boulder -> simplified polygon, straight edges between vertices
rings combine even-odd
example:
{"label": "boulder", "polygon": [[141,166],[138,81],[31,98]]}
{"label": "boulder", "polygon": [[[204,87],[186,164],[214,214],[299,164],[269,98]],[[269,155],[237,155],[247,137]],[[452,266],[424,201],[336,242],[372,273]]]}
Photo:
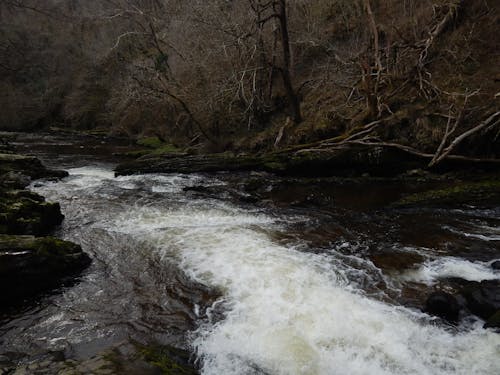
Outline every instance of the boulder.
{"label": "boulder", "polygon": [[21,189],[29,185],[31,181],[30,177],[18,171],[11,171],[4,173],[1,177],[1,186],[9,188],[17,189]]}
{"label": "boulder", "polygon": [[64,278],[76,274],[88,266],[92,260],[82,250],[80,246],[70,242],[51,237],[44,237],[0,235],[0,296],[1,306],[7,306],[16,300],[20,300],[59,285]]}
{"label": "boulder", "polygon": [[29,156],[7,153],[0,153],[0,174],[2,182],[9,179],[4,177],[12,173],[16,174],[21,174],[25,176],[29,176],[31,179],[46,178],[60,178],[65,177],[69,174],[66,171],[52,170],[45,167],[38,158]]}
{"label": "boulder", "polygon": [[460,292],[466,299],[467,308],[473,313],[485,320],[490,319],[500,308],[500,280],[485,280],[481,282],[471,282]]}
{"label": "boulder", "polygon": [[494,314],[488,319],[484,325],[484,328],[493,328],[497,330],[500,330],[500,310],[497,310],[495,314]]}
{"label": "boulder", "polygon": [[0,189],[0,234],[25,234],[38,236],[49,234],[55,227],[61,223],[64,218],[62,214],[58,203],[46,202],[44,198],[36,193],[24,190],[4,190]]}
{"label": "boulder", "polygon": [[447,321],[452,322],[457,322],[459,317],[460,307],[458,302],[456,298],[452,295],[448,293],[442,291],[433,292],[433,293],[426,299],[424,311],[432,315],[437,316]]}
{"label": "boulder", "polygon": [[500,270],[500,260],[496,260],[498,261],[494,261],[491,265],[492,268],[496,270]]}

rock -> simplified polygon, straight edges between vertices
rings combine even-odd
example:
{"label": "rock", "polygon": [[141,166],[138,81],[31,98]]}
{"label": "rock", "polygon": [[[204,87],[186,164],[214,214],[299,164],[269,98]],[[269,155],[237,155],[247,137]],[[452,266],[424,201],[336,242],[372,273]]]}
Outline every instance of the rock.
{"label": "rock", "polygon": [[370,258],[376,267],[384,270],[397,271],[402,271],[407,269],[412,268],[416,265],[421,263],[424,261],[424,257],[422,255],[415,253],[403,252],[395,250],[390,251],[385,251],[374,254],[370,256]]}
{"label": "rock", "polygon": [[[104,350],[89,358],[72,359],[58,358],[49,355],[45,355],[46,360],[32,359],[30,363],[16,366],[10,361],[9,367],[5,367],[8,374],[47,374],[70,375],[84,375],[88,374],[99,375],[120,375],[125,374],[158,375],[162,374],[175,375],[198,375],[198,371],[191,361],[191,356],[188,351],[170,346],[150,345],[143,345],[132,342],[122,342]],[[0,375],[3,368],[0,365]]]}
{"label": "rock", "polygon": [[470,282],[460,293],[465,297],[468,309],[473,313],[485,320],[490,319],[500,308],[500,280],[485,280],[481,282]]}
{"label": "rock", "polygon": [[140,349],[141,354],[146,362],[155,365],[163,374],[182,375],[195,375],[199,373],[195,367],[194,367],[190,358],[190,353],[182,349],[169,346],[142,346]]}
{"label": "rock", "polygon": [[64,217],[61,212],[59,203],[54,203],[46,202],[43,197],[35,193],[24,190],[4,190],[0,189],[0,234],[25,234],[38,236],[49,234],[55,227],[61,223]]}
{"label": "rock", "polygon": [[67,172],[50,170],[44,167],[38,158],[28,156],[0,153],[0,234],[26,234],[39,236],[49,234],[55,227],[61,223],[64,217],[61,212],[59,204],[46,202],[44,198],[37,194],[23,189],[35,178],[57,178],[66,176]]}
{"label": "rock", "polygon": [[420,207],[424,206],[433,207],[452,207],[464,205],[478,205],[489,206],[493,204],[497,204],[500,200],[500,181],[497,177],[496,179],[487,179],[482,181],[466,182],[456,182],[451,186],[444,188],[439,188],[411,194],[405,196],[391,205],[395,207]]}
{"label": "rock", "polygon": [[426,299],[424,311],[429,314],[437,316],[447,321],[452,322],[457,322],[460,310],[459,304],[456,298],[452,295],[448,293],[442,291],[433,292],[433,293]]}
{"label": "rock", "polygon": [[44,178],[60,178],[65,177],[69,174],[65,171],[61,171],[48,169],[42,164],[40,160],[35,157],[15,154],[0,153],[0,176],[3,176],[11,172],[20,173],[33,179]]}
{"label": "rock", "polygon": [[44,237],[0,235],[0,299],[2,307],[6,307],[13,301],[20,300],[59,285],[64,277],[73,276],[89,265],[91,260],[82,250],[80,246],[72,243],[51,237]]}
{"label": "rock", "polygon": [[191,155],[183,157],[167,157],[159,156],[155,157],[143,158],[130,162],[118,165],[115,171],[117,175],[127,175],[137,173],[154,173],[158,172],[167,173],[191,173],[206,172],[227,171],[248,170],[257,169],[259,164],[259,159],[254,157],[237,157],[226,153],[222,154],[198,155]]}
{"label": "rock", "polygon": [[496,270],[500,270],[500,260],[496,260],[498,261],[493,261],[495,262],[491,263],[491,267]]}
{"label": "rock", "polygon": [[1,186],[17,189],[21,189],[29,185],[31,181],[30,177],[18,171],[9,171],[1,176]]}
{"label": "rock", "polygon": [[15,365],[8,357],[1,355],[0,356],[0,375],[4,375],[11,374],[15,369]]}
{"label": "rock", "polygon": [[486,322],[483,327],[486,328],[494,328],[498,330],[500,330],[500,310],[497,310],[496,313],[491,316]]}
{"label": "rock", "polygon": [[183,188],[182,190],[185,192],[190,192],[206,194],[212,193],[212,191],[209,187],[200,185],[196,185],[194,186],[188,186]]}
{"label": "rock", "polygon": [[394,176],[406,170],[421,167],[425,164],[418,158],[401,150],[369,146],[354,146],[320,152],[303,150],[299,152],[295,150],[285,150],[259,155],[234,155],[229,153],[185,156],[181,157],[167,157],[151,155],[133,161],[118,165],[115,171],[117,175],[127,175],[137,173],[191,173],[225,171],[265,171],[283,175],[302,176],[339,176],[368,173],[375,176]]}

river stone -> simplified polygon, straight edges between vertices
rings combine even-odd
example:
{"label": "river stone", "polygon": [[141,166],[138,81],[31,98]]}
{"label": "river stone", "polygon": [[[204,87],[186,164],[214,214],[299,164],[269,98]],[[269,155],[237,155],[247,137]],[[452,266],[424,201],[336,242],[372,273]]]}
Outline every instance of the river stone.
{"label": "river stone", "polygon": [[424,261],[424,257],[422,255],[415,253],[403,252],[394,250],[396,251],[385,251],[371,255],[370,258],[376,267],[384,270],[397,271],[401,271],[412,268]]}
{"label": "river stone", "polygon": [[17,189],[21,189],[29,185],[31,181],[30,177],[18,171],[10,171],[0,176],[2,186]]}
{"label": "river stone", "polygon": [[48,169],[43,165],[39,159],[35,157],[15,154],[0,153],[0,176],[1,176],[10,172],[17,172],[30,177],[31,179],[46,178],[60,178],[65,177],[69,174],[65,171],[61,171]]}
{"label": "river stone", "polygon": [[58,203],[54,203],[46,202],[44,198],[36,193],[24,190],[2,190],[0,187],[0,234],[23,234],[40,236],[49,234],[55,227],[61,223],[64,218],[62,214]]}
{"label": "river stone", "polygon": [[491,265],[492,268],[496,270],[500,270],[500,260],[496,260],[498,261],[494,261]]}
{"label": "river stone", "polygon": [[456,298],[452,295],[448,293],[442,291],[433,292],[433,293],[426,299],[424,311],[432,315],[437,316],[441,318],[450,322],[457,322],[460,310],[459,304]]}
{"label": "river stone", "polygon": [[487,320],[495,314],[500,308],[500,280],[485,280],[481,282],[471,282],[460,292],[466,299],[468,309],[473,313],[485,320]]}
{"label": "river stone", "polygon": [[484,328],[494,328],[498,331],[500,331],[500,310],[497,310],[495,314],[494,314],[488,319],[484,325]]}
{"label": "river stone", "polygon": [[90,259],[82,250],[80,246],[70,242],[51,237],[44,237],[0,235],[0,301],[2,306],[7,307],[11,302],[23,299],[59,285],[64,278],[75,275],[90,264]]}

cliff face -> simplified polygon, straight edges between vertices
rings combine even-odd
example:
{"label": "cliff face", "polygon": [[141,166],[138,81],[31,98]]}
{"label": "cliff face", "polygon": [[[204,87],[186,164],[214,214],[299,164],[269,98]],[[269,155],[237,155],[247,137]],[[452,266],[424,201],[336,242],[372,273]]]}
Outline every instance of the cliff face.
{"label": "cliff face", "polygon": [[[179,144],[209,144],[212,150],[261,150],[355,134],[373,121],[380,121],[380,126],[364,134],[372,140],[391,142],[413,147],[423,152],[434,153],[444,138],[443,150],[457,137],[480,124],[498,111],[499,75],[499,40],[491,34],[498,26],[498,1],[358,1],[294,0],[269,2],[267,6],[255,1],[213,2],[183,1],[74,1],[70,2],[25,0],[0,4],[1,31],[5,41],[0,62],[2,95],[0,127],[4,129],[34,130],[49,126],[95,129],[130,136],[154,134]],[[499,156],[500,146],[496,118],[453,148],[456,153],[490,158]],[[293,100],[299,102],[302,121],[294,121]]]}

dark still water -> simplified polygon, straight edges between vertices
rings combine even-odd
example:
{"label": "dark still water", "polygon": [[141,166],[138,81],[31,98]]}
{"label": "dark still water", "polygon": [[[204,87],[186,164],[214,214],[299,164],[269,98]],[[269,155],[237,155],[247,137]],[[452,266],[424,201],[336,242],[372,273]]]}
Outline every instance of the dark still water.
{"label": "dark still water", "polygon": [[[500,335],[482,328],[483,321],[466,315],[457,327],[448,326],[420,311],[422,300],[435,288],[453,288],[445,281],[456,276],[471,281],[500,279],[500,273],[489,266],[500,255],[500,207],[469,208],[458,210],[398,210],[381,207],[408,187],[328,185],[334,201],[328,205],[294,203],[297,186],[278,184],[269,176],[270,200],[246,203],[232,199],[228,192],[240,189],[240,185],[257,175],[196,175],[158,174],[114,177],[113,166],[91,152],[63,156],[53,144],[40,153],[35,146],[30,149],[52,165],[68,169],[70,176],[58,182],[34,182],[32,189],[51,200],[60,202],[66,219],[57,235],[81,244],[94,260],[75,285],[65,287],[22,311],[5,316],[0,327],[0,353],[16,352],[28,359],[47,351],[63,350],[67,358],[85,359],[122,340],[154,341],[191,348],[199,357],[203,374],[498,374],[500,370]],[[369,200],[362,191],[381,191]],[[204,195],[200,191],[219,192]]]}

